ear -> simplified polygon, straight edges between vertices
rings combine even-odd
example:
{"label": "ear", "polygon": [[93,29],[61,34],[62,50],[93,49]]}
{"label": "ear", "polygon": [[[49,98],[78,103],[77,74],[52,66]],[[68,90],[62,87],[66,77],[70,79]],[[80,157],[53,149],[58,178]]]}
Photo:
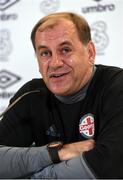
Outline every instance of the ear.
{"label": "ear", "polygon": [[90,62],[94,64],[95,60],[95,58],[96,52],[94,43],[91,41],[90,40],[87,46],[88,48],[88,57],[90,61]]}

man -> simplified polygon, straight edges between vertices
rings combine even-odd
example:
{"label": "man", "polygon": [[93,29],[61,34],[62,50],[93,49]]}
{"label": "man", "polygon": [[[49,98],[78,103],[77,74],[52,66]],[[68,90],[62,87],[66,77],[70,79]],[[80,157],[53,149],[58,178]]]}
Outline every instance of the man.
{"label": "man", "polygon": [[[123,137],[123,70],[119,68],[100,65],[94,65],[95,55],[95,46],[91,39],[90,29],[85,19],[73,13],[65,12],[61,13],[54,13],[43,18],[37,23],[32,32],[31,37],[38,61],[39,69],[43,79],[34,79],[23,86],[15,95],[10,102],[10,105],[4,114],[0,124],[0,140],[1,148],[0,152],[2,161],[6,164],[8,159],[9,163],[7,170],[10,176],[15,178],[19,177],[28,176],[32,178],[109,178],[123,178],[122,164],[123,156],[123,144],[122,146]],[[10,164],[17,165],[17,173],[11,168]],[[0,175],[6,177],[4,166]],[[34,142],[36,147],[27,148]],[[13,172],[16,174],[13,175],[9,172]]]}

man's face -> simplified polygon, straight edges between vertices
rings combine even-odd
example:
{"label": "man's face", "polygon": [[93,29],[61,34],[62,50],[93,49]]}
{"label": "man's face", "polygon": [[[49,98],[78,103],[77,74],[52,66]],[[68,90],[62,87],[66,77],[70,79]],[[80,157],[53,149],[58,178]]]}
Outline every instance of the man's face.
{"label": "man's face", "polygon": [[60,23],[54,26],[55,27],[45,29],[41,32],[39,27],[36,33],[35,40],[36,53],[38,61],[39,67],[40,72],[46,84],[46,85],[50,90],[52,92],[57,95],[64,96],[70,95],[77,92],[82,87],[87,83],[91,76],[92,72],[92,67],[95,53],[93,43],[91,42],[86,46],[82,44],[83,43],[79,40],[78,35],[76,29],[71,21],[65,19],[58,22]]}

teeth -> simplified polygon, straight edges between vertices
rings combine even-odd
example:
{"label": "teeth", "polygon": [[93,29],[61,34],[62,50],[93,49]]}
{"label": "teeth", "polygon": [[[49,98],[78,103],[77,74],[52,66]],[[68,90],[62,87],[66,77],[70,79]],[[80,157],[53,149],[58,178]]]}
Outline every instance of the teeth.
{"label": "teeth", "polygon": [[55,78],[60,77],[66,75],[64,74],[54,74],[50,75],[51,79],[53,76]]}
{"label": "teeth", "polygon": [[63,75],[61,75],[53,75],[53,77],[59,77]]}

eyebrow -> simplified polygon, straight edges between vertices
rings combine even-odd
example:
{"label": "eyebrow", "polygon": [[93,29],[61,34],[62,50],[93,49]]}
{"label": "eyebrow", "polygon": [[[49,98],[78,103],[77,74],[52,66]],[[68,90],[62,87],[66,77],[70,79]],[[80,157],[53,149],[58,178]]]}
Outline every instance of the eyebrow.
{"label": "eyebrow", "polygon": [[[69,41],[65,41],[63,42],[58,46],[70,45],[71,47],[71,43]],[[47,46],[43,45],[39,45],[38,48],[38,50],[43,49],[49,48]]]}
{"label": "eyebrow", "polygon": [[48,48],[47,46],[43,45],[39,45],[38,48],[38,50]]}
{"label": "eyebrow", "polygon": [[73,45],[68,41],[64,41],[64,42],[60,44],[60,46],[67,45]]}

